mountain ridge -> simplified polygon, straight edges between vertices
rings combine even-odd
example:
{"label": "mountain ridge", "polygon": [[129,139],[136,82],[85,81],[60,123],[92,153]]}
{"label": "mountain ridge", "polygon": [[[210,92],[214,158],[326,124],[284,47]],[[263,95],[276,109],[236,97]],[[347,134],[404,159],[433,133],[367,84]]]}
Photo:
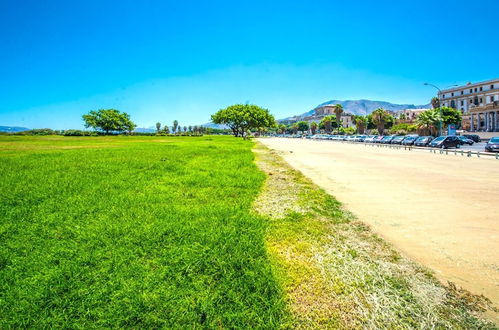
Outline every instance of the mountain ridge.
{"label": "mountain ridge", "polygon": [[298,120],[305,117],[310,116],[314,113],[317,108],[325,105],[336,104],[340,104],[343,106],[344,112],[349,113],[356,115],[367,115],[374,111],[375,109],[379,108],[383,108],[390,111],[396,111],[408,109],[423,109],[432,107],[430,104],[423,105],[405,104],[398,104],[385,101],[381,101],[364,99],[357,100],[332,100],[324,102],[318,105],[313,109],[299,115],[292,116],[278,120],[280,121],[293,119],[296,117]]}
{"label": "mountain ridge", "polygon": [[0,132],[20,132],[30,130],[30,129],[25,127],[11,126],[0,126]]}

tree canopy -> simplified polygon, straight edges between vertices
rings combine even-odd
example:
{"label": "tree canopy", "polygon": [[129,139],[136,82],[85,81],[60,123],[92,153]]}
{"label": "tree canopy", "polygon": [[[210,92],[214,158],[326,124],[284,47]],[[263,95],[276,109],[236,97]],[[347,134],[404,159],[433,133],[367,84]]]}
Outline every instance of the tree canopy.
{"label": "tree canopy", "polygon": [[372,120],[374,125],[376,125],[379,134],[382,135],[384,131],[385,125],[390,120],[392,116],[384,109],[382,108],[378,108],[371,113]]}
{"label": "tree canopy", "polygon": [[437,128],[441,119],[440,114],[438,109],[431,109],[423,112],[417,117],[416,122],[417,126],[420,130],[422,134],[437,135]]}
{"label": "tree canopy", "polygon": [[333,115],[329,115],[322,118],[319,124],[319,126],[321,129],[325,129],[327,133],[331,133],[333,127],[338,127],[338,125],[336,121],[336,117],[331,116]]}
{"label": "tree canopy", "polygon": [[296,123],[297,125],[297,127],[298,131],[302,131],[302,132],[310,130],[309,129],[309,123],[305,121],[300,121]]}
{"label": "tree canopy", "polygon": [[131,133],[136,127],[136,124],[131,121],[129,114],[120,111],[115,109],[101,109],[97,110],[93,110],[86,114],[82,116],[85,123],[85,128],[92,128],[96,130],[101,130],[108,134],[111,132],[121,132],[126,131]]}
{"label": "tree canopy", "polygon": [[461,123],[462,117],[461,112],[458,110],[453,108],[447,107],[441,107],[443,124],[446,126],[450,124],[455,124],[459,125]]}
{"label": "tree canopy", "polygon": [[276,126],[275,118],[270,114],[268,110],[252,104],[236,104],[220,110],[211,116],[212,121],[217,124],[227,125],[233,132],[234,136],[238,137],[239,136],[244,137],[244,133],[252,129],[256,129],[260,130],[264,128],[272,128]]}
{"label": "tree canopy", "polygon": [[431,100],[432,109],[433,108],[439,108],[440,106],[440,101],[438,97],[433,97]]}
{"label": "tree canopy", "polygon": [[354,115],[352,119],[354,124],[356,125],[357,130],[359,134],[363,134],[364,133],[368,123],[368,119],[367,116],[358,115]]}
{"label": "tree canopy", "polygon": [[344,111],[343,108],[344,107],[340,104],[336,104],[334,107],[334,112],[336,117],[336,121],[337,127],[341,127],[341,116]]}

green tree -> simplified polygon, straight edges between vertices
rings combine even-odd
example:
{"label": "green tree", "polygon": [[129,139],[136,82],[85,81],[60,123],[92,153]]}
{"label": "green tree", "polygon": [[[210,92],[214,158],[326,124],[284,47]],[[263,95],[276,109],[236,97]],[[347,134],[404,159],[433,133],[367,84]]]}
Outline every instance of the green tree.
{"label": "green tree", "polygon": [[278,127],[278,131],[280,134],[284,134],[285,133],[287,128],[286,125],[282,124],[279,124]]}
{"label": "green tree", "polygon": [[188,128],[188,131],[191,132],[192,132],[192,128],[191,124]]}
{"label": "green tree", "polygon": [[156,128],[158,135],[161,129],[161,124],[162,123],[158,122],[156,124]]}
{"label": "green tree", "polygon": [[377,128],[379,135],[383,135],[385,124],[389,121],[391,116],[390,115],[386,110],[382,108],[378,108],[372,112],[372,120],[374,124]]}
{"label": "green tree", "polygon": [[330,134],[334,125],[334,127],[338,127],[337,126],[335,121],[333,126],[333,123],[334,117],[330,115],[331,116],[326,116],[322,118],[320,123],[319,126],[320,127],[326,130],[327,133]]}
{"label": "green tree", "polygon": [[173,134],[175,134],[177,130],[178,125],[178,121],[176,120],[174,120],[173,123],[172,130]]}
{"label": "green tree", "polygon": [[212,121],[217,124],[223,124],[228,126],[233,132],[234,136],[239,137],[237,136],[245,137],[246,132],[253,129],[260,130],[263,128],[272,128],[276,126],[275,118],[270,114],[268,110],[252,104],[236,104],[220,110],[211,116]]}
{"label": "green tree", "polygon": [[453,124],[460,125],[460,124],[462,120],[462,116],[460,111],[456,109],[448,107],[442,107],[438,110],[441,110],[442,115],[442,119],[444,126],[448,126],[449,124]]}
{"label": "green tree", "polygon": [[431,104],[434,109],[439,108],[440,106],[440,102],[438,97],[433,97],[431,100]]}
{"label": "green tree", "polygon": [[120,132],[127,131],[131,133],[135,128],[136,126],[131,120],[128,114],[115,109],[101,109],[97,110],[93,110],[86,114],[82,116],[85,123],[85,128],[92,128],[96,130],[102,130],[105,134],[109,134],[111,132]]}
{"label": "green tree", "polygon": [[313,135],[316,134],[317,128],[318,128],[318,124],[316,122],[312,122],[310,125],[310,128]]}
{"label": "green tree", "polygon": [[298,130],[299,131],[300,131],[304,132],[309,130],[309,123],[305,121],[300,121],[296,123]]}
{"label": "green tree", "polygon": [[123,113],[122,116],[123,116],[122,120],[123,130],[127,132],[131,135],[137,126],[134,122],[132,122],[128,114],[127,113]]}
{"label": "green tree", "polygon": [[364,134],[366,128],[368,123],[368,119],[367,116],[355,115],[354,115],[352,119],[353,123],[356,125],[357,131],[360,134]]}
{"label": "green tree", "polygon": [[167,128],[169,127],[165,125],[163,129],[163,131],[165,134],[169,134],[170,132],[169,128]]}
{"label": "green tree", "polygon": [[343,111],[344,113],[343,106],[340,104],[336,104],[334,107],[334,112],[336,117],[336,121],[337,127],[341,127],[341,118]]}
{"label": "green tree", "polygon": [[421,133],[425,135],[437,135],[437,129],[439,125],[440,121],[440,114],[438,109],[430,109],[420,113],[416,120],[416,124]]}

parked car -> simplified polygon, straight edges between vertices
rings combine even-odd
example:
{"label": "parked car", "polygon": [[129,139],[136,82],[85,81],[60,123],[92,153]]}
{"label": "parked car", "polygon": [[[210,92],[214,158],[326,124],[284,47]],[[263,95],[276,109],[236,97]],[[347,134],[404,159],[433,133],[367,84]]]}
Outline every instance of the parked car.
{"label": "parked car", "polygon": [[491,152],[495,152],[499,151],[499,137],[492,137],[487,143],[485,147],[485,151]]}
{"label": "parked car", "polygon": [[396,136],[384,136],[380,141],[380,143],[385,144],[390,144],[393,139]]}
{"label": "parked car", "polygon": [[460,141],[461,145],[467,144],[468,145],[473,145],[474,143],[474,141],[464,136],[458,136],[458,138]]}
{"label": "parked car", "polygon": [[420,136],[414,135],[409,135],[404,138],[404,140],[400,143],[403,145],[407,145],[405,146],[412,145],[413,145],[418,138]]}
{"label": "parked car", "polygon": [[381,143],[381,142],[384,138],[386,136],[381,135],[379,136],[377,136],[373,142],[376,143]]}
{"label": "parked car", "polygon": [[366,138],[367,139],[371,136],[367,135],[361,135],[360,138],[360,142],[366,142]]}
{"label": "parked car", "polygon": [[393,144],[401,144],[401,142],[406,138],[404,137],[406,136],[401,135],[397,136],[393,137],[393,138],[390,143]]}
{"label": "parked car", "polygon": [[481,142],[481,140],[479,136],[475,134],[464,134],[463,136],[472,140],[475,142]]}
{"label": "parked car", "polygon": [[420,136],[422,137],[418,137],[414,143],[415,146],[419,146],[424,147],[428,146],[431,141],[432,143],[433,137],[431,136]]}
{"label": "parked car", "polygon": [[445,149],[450,148],[459,148],[461,145],[459,138],[456,136],[440,136],[430,142],[429,147],[439,148]]}
{"label": "parked car", "polygon": [[377,136],[373,135],[368,136],[365,140],[365,142],[372,143],[373,143]]}

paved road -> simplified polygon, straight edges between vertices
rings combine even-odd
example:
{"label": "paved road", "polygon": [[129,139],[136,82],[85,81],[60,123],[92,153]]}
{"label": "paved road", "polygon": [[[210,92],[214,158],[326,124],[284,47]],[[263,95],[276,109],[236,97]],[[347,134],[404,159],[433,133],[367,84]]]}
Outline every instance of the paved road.
{"label": "paved road", "polygon": [[460,148],[464,150],[478,151],[483,152],[485,151],[485,147],[486,143],[482,142],[478,143],[474,143],[472,146],[464,145]]}
{"label": "paved road", "polygon": [[272,149],[279,150],[285,160],[339,200],[351,211],[405,254],[434,270],[440,279],[452,281],[474,293],[483,294],[499,305],[499,161],[492,157],[463,157],[459,155],[434,154],[424,150],[420,152],[367,146],[363,144],[342,143],[331,141],[316,141],[303,139],[263,138],[259,140]]}

